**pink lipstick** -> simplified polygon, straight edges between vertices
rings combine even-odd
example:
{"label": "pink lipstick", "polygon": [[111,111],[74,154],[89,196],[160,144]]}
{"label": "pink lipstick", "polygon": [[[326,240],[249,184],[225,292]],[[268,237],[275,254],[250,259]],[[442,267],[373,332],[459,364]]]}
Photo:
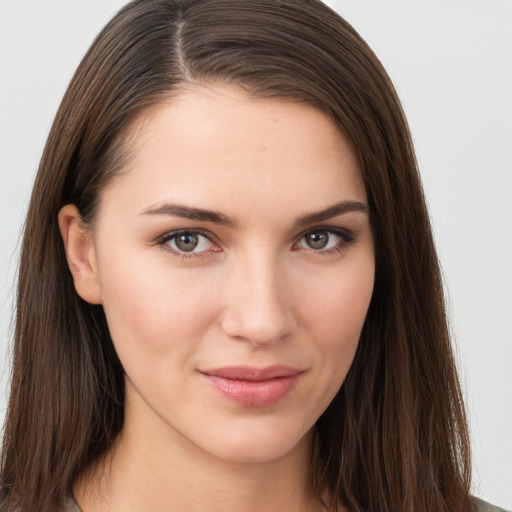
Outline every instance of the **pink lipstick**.
{"label": "pink lipstick", "polygon": [[242,406],[249,407],[267,407],[279,401],[289,394],[296,386],[304,370],[282,365],[276,365],[263,368],[244,366],[238,366],[201,370],[200,374],[214,389],[227,398]]}

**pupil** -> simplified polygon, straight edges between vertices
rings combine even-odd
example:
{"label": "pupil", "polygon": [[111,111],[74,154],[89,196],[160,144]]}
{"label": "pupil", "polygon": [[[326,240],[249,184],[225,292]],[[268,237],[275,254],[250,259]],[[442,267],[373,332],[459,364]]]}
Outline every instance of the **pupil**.
{"label": "pupil", "polygon": [[306,236],[306,241],[309,246],[314,249],[322,249],[327,245],[328,241],[328,234],[324,232],[318,232],[316,233],[311,233]]}
{"label": "pupil", "polygon": [[188,233],[180,235],[176,238],[176,245],[181,251],[190,252],[196,248],[198,244],[198,236],[192,233]]}

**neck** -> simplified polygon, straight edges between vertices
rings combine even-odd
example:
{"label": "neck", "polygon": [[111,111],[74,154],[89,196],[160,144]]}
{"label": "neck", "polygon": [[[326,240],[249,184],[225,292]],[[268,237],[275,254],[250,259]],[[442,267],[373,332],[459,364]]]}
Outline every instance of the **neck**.
{"label": "neck", "polygon": [[113,449],[100,461],[87,470],[74,484],[73,493],[83,512],[143,512],[156,510],[166,512],[190,511],[229,512],[279,512],[286,510],[309,512],[321,510],[313,494],[309,478],[311,451],[311,435],[306,436],[288,453],[276,460],[255,463],[220,459],[204,451],[167,426],[157,429],[136,417],[131,417],[127,408],[124,427]]}

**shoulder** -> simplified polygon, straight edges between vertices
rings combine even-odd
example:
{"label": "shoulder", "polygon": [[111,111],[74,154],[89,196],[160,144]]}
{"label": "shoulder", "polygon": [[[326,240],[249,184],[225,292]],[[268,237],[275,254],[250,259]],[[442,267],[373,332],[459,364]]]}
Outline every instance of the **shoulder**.
{"label": "shoulder", "polygon": [[507,512],[505,509],[492,505],[478,498],[474,498],[475,508],[475,512]]}

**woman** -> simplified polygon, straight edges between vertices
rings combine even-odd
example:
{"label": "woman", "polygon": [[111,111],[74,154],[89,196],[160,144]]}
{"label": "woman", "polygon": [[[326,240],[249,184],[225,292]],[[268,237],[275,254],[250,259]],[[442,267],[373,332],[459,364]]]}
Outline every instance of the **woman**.
{"label": "woman", "polygon": [[5,429],[2,474],[5,510],[169,510],[476,510],[482,506],[469,498],[469,447],[465,417],[447,331],[438,266],[407,125],[391,83],[375,56],[347,23],[317,1],[197,1],[141,0],[129,3],[101,32],[74,76],[52,127],[34,188],[22,249],[11,399]]}

